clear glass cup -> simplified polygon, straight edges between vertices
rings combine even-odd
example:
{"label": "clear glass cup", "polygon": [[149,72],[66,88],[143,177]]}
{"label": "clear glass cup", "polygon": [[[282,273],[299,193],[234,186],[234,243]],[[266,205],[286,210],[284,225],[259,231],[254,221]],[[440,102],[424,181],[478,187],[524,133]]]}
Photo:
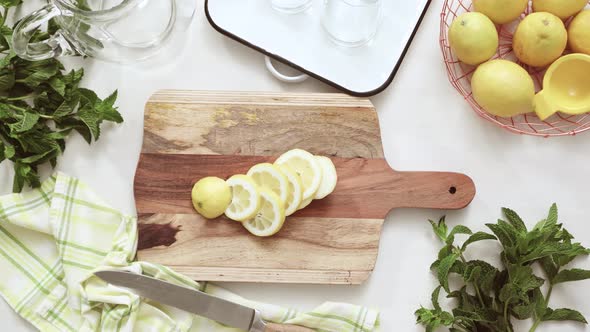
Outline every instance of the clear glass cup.
{"label": "clear glass cup", "polygon": [[[13,33],[13,43],[15,51],[19,57],[32,61],[67,55],[78,54],[115,62],[133,62],[152,57],[169,40],[173,31],[186,28],[192,19],[196,6],[196,0],[49,0],[47,5],[22,19]],[[30,40],[36,29],[54,17],[59,28],[47,41],[31,43]]]}
{"label": "clear glass cup", "polygon": [[274,9],[281,12],[291,14],[298,13],[306,10],[312,6],[313,0],[271,0],[271,4]]}
{"label": "clear glass cup", "polygon": [[322,25],[334,42],[339,45],[349,47],[356,47],[364,45],[371,41],[377,32],[381,19],[382,0],[323,0],[321,12],[321,21]]}

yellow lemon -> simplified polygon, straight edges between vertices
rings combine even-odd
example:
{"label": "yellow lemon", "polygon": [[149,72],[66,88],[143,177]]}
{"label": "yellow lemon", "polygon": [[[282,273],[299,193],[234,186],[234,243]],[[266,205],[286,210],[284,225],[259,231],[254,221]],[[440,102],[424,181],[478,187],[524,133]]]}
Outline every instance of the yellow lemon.
{"label": "yellow lemon", "polygon": [[259,192],[261,199],[261,203],[260,208],[256,215],[242,223],[245,228],[251,233],[257,236],[266,237],[276,234],[283,226],[286,218],[285,211],[285,205],[278,195],[277,195],[272,191],[267,188],[261,188]]}
{"label": "yellow lemon", "polygon": [[303,184],[303,188],[302,201],[310,198],[314,198],[322,182],[322,167],[312,154],[302,149],[294,149],[289,151],[288,151],[282,155],[275,161],[275,165],[282,166],[284,165],[289,167],[298,174],[299,174]]}
{"label": "yellow lemon", "polygon": [[533,111],[533,100],[535,93],[534,82],[528,73],[516,63],[510,61],[497,59],[487,62],[479,66],[473,75],[471,83],[473,95],[478,104],[488,112],[494,115],[505,117],[509,117],[520,114],[528,113]]}
{"label": "yellow lemon", "polygon": [[571,50],[577,53],[584,53],[590,55],[590,10],[585,10],[578,14],[572,21],[568,29],[568,37],[569,43]]}
{"label": "yellow lemon", "polygon": [[225,211],[225,214],[228,218],[236,221],[243,222],[254,217],[259,212],[261,205],[261,200],[258,186],[254,180],[247,175],[237,174],[229,178],[226,182],[231,189],[232,196],[230,203]]}
{"label": "yellow lemon", "polygon": [[542,67],[549,65],[562,55],[567,45],[567,32],[563,22],[556,16],[552,14],[544,12],[529,14],[518,26],[514,35],[513,42],[513,47],[515,54],[520,61],[531,66]]}
{"label": "yellow lemon", "polygon": [[575,14],[581,11],[588,4],[588,0],[533,0],[533,10],[536,12],[548,12],[553,14],[562,19],[566,19]]}
{"label": "yellow lemon", "polygon": [[216,218],[222,215],[231,202],[232,196],[230,187],[223,179],[216,177],[207,177],[198,181],[194,186],[191,193],[192,201],[195,210],[204,217],[210,219]]}
{"label": "yellow lemon", "polygon": [[497,51],[499,41],[497,31],[493,22],[486,16],[480,13],[474,12],[469,12],[461,15],[456,18],[451,25],[449,31],[449,43],[454,53],[460,61],[470,65],[477,65],[490,59]]}
{"label": "yellow lemon", "polygon": [[473,3],[475,11],[479,12],[485,15],[497,24],[505,24],[516,20],[525,10],[528,4],[528,0],[474,0]]}

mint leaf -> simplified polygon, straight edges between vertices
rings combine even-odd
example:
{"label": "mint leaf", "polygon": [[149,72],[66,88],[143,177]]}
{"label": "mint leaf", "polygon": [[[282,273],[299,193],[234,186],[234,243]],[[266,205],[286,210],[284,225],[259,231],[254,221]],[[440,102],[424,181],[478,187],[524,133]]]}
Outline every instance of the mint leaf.
{"label": "mint leaf", "polygon": [[85,107],[78,111],[77,115],[91,133],[95,140],[100,137],[100,124],[102,121],[100,114],[93,109],[94,108]]}
{"label": "mint leaf", "polygon": [[565,244],[564,249],[553,255],[554,259],[560,267],[564,266],[568,264],[578,256],[584,256],[590,254],[590,249],[585,248],[579,243],[575,243],[571,244]]}
{"label": "mint leaf", "polygon": [[441,311],[441,308],[439,302],[440,291],[442,287],[443,286],[438,286],[433,292],[431,296],[431,301],[435,310],[437,311]]}
{"label": "mint leaf", "polygon": [[497,319],[497,315],[493,311],[487,310],[483,308],[478,308],[471,310],[465,310],[457,308],[458,309],[453,309],[453,314],[456,319],[466,319],[472,321],[494,323]]}
{"label": "mint leaf", "polygon": [[468,227],[461,225],[457,225],[452,229],[447,238],[446,241],[447,244],[452,244],[454,241],[456,233],[457,234],[465,234],[469,235],[473,233],[472,232]]}
{"label": "mint leaf", "polygon": [[555,284],[566,282],[583,280],[590,279],[590,270],[578,269],[571,269],[567,270],[562,270],[553,278],[552,283]]}
{"label": "mint leaf", "polygon": [[555,263],[551,255],[538,260],[543,270],[547,276],[549,280],[552,280],[558,272],[558,268]]}
{"label": "mint leaf", "polygon": [[485,224],[496,236],[504,248],[507,248],[515,246],[517,242],[517,233],[515,228],[502,220],[498,220],[498,224]]}
{"label": "mint leaf", "polygon": [[82,78],[84,74],[84,72],[83,68],[78,69],[80,70],[71,70],[67,75],[63,76],[63,81],[66,85],[67,87],[72,88],[77,88],[78,85]]}
{"label": "mint leaf", "polygon": [[19,161],[14,164],[15,175],[13,185],[13,192],[18,192],[22,191],[25,183],[28,183],[34,186],[40,186],[40,180],[38,175],[36,171],[29,165],[20,163]]}
{"label": "mint leaf", "polygon": [[531,302],[532,303],[525,303],[517,305],[512,308],[512,312],[517,319],[522,320],[528,319],[532,317],[534,312],[535,307],[535,303]]}
{"label": "mint leaf", "polygon": [[117,110],[116,107],[113,106],[118,94],[117,90],[116,90],[103,101],[98,103],[96,106],[96,110],[101,114],[103,119],[109,121],[115,122],[116,123],[120,123],[124,121],[121,115]]}
{"label": "mint leaf", "polygon": [[[4,56],[1,60],[0,58],[0,69],[2,69],[6,67],[10,64],[12,59],[16,56],[16,53],[13,53],[15,52],[11,50],[8,55]],[[13,76],[14,78],[14,73]]]}
{"label": "mint leaf", "polygon": [[22,2],[22,0],[0,0],[0,6],[5,7],[5,8],[14,7],[20,5]]}
{"label": "mint leaf", "polygon": [[493,235],[483,232],[476,232],[467,239],[463,244],[461,248],[463,252],[472,243],[484,240],[497,240],[497,238]]}
{"label": "mint leaf", "polygon": [[61,96],[65,96],[66,91],[66,85],[63,79],[59,77],[55,76],[48,81],[49,86]]}
{"label": "mint leaf", "polygon": [[445,222],[445,218],[444,216],[439,219],[438,223],[433,222],[435,221],[429,220],[429,221],[435,234],[438,236],[441,241],[445,242],[447,238],[448,229],[446,224]]}
{"label": "mint leaf", "polygon": [[4,91],[9,90],[15,85],[15,77],[14,72],[13,72],[8,69],[4,69],[0,70],[0,90]]}
{"label": "mint leaf", "polygon": [[10,145],[5,145],[4,148],[4,155],[6,159],[12,159],[15,155],[16,152],[14,146]]}
{"label": "mint leaf", "polygon": [[554,203],[553,203],[549,211],[549,213],[546,222],[546,227],[549,226],[557,224],[558,218],[558,212],[557,205]]}
{"label": "mint leaf", "polygon": [[568,254],[571,249],[571,245],[560,243],[554,243],[550,242],[538,246],[535,248],[528,254],[522,257],[520,261],[524,263],[536,260],[553,255],[562,254]]}
{"label": "mint leaf", "polygon": [[427,331],[433,331],[440,327],[444,326],[448,326],[452,325],[454,320],[453,316],[449,313],[444,311],[438,310],[430,310],[422,307],[414,313],[417,319],[417,323],[424,325]]}
{"label": "mint leaf", "polygon": [[51,78],[57,74],[60,69],[58,65],[54,63],[50,63],[42,67],[38,68],[28,76],[21,81],[29,87],[34,88],[38,87],[41,84],[47,81]]}
{"label": "mint leaf", "polygon": [[509,222],[515,227],[518,232],[522,233],[527,231],[527,229],[525,224],[518,214],[512,210],[507,208],[502,208],[502,212],[506,217]]}
{"label": "mint leaf", "polygon": [[55,149],[46,151],[41,153],[30,156],[29,157],[20,159],[19,162],[23,164],[30,164],[35,163],[41,161],[45,161],[51,159],[51,158],[56,156],[59,154],[59,150],[56,148]]}
{"label": "mint leaf", "polygon": [[481,260],[473,260],[466,263],[463,275],[463,279],[468,283],[472,283],[485,293],[490,292],[493,288],[496,277],[499,272],[497,268],[486,262]]}
{"label": "mint leaf", "polygon": [[437,270],[437,276],[440,283],[447,293],[450,292],[449,286],[448,283],[448,277],[450,270],[458,256],[459,255],[453,254],[450,255],[441,260]]}
{"label": "mint leaf", "polygon": [[[448,232],[444,219],[438,223],[431,222],[434,231],[445,243],[438,253],[438,258],[431,266],[436,272],[439,285],[431,294],[433,310],[421,308],[417,313],[427,332],[441,326],[443,312],[438,299],[442,288],[448,293],[447,298],[454,299],[448,327],[451,332],[483,331],[496,332],[516,331],[512,325],[512,319],[534,319],[532,331],[543,321],[554,320],[571,320],[586,323],[586,319],[578,311],[563,308],[554,310],[547,307],[551,293],[557,291],[552,287],[559,283],[590,279],[590,270],[577,268],[559,270],[577,257],[590,254],[590,249],[573,242],[574,236],[564,229],[562,224],[558,224],[558,211],[555,203],[551,208],[547,218],[539,222],[529,232],[518,214],[510,209],[502,209],[508,221],[499,220],[494,224],[486,225],[495,235],[479,232],[471,234],[471,230],[458,226]],[[502,246],[502,250],[499,254],[502,265],[501,270],[484,261],[476,259],[465,261],[465,256],[472,256],[466,250],[471,243],[483,240],[497,240]],[[462,275],[460,289],[450,291],[448,278],[451,273]],[[470,234],[468,238],[462,246],[454,246],[455,234]],[[547,280],[535,275],[533,268],[537,262],[542,269]],[[541,288],[545,282],[549,283],[546,297]]]}
{"label": "mint leaf", "polygon": [[23,112],[19,121],[13,124],[8,125],[11,130],[11,133],[21,133],[27,131],[31,129],[36,125],[40,118],[39,114],[30,112]]}
{"label": "mint leaf", "polygon": [[[67,136],[74,131],[80,133],[88,143],[99,138],[101,124],[106,121],[121,123],[123,119],[114,105],[118,94],[114,92],[103,101],[91,90],[78,88],[83,76],[84,70],[72,70],[66,73],[63,65],[58,59],[49,59],[37,61],[28,61],[17,57],[12,47],[12,38],[13,28],[0,24],[0,92],[0,163],[8,160],[13,163],[15,174],[13,180],[13,192],[21,192],[26,186],[37,187],[41,184],[38,173],[38,167],[48,162],[54,168],[57,164],[58,156],[65,150]],[[35,30],[30,38],[31,43],[45,41],[59,28],[55,20],[50,20],[47,25],[47,31]],[[1,11],[0,20],[5,24],[7,17],[16,16],[8,14],[9,9],[21,4],[21,0],[0,0]],[[84,32],[91,27],[87,24],[79,26]]]}
{"label": "mint leaf", "polygon": [[583,315],[579,312],[575,310],[563,308],[554,310],[547,307],[545,314],[541,319],[541,321],[574,321],[583,323],[587,324],[587,322]]}
{"label": "mint leaf", "polygon": [[75,99],[68,101],[63,101],[53,113],[52,115],[55,120],[59,122],[60,119],[74,112],[75,108],[78,104],[78,97],[75,97]]}

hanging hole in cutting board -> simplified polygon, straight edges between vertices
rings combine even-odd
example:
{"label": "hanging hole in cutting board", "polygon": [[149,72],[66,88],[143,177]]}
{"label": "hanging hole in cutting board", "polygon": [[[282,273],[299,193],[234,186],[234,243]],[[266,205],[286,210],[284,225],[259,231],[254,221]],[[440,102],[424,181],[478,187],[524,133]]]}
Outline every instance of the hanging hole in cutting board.
{"label": "hanging hole in cutting board", "polygon": [[457,191],[457,188],[454,186],[453,186],[449,188],[449,193],[454,195]]}

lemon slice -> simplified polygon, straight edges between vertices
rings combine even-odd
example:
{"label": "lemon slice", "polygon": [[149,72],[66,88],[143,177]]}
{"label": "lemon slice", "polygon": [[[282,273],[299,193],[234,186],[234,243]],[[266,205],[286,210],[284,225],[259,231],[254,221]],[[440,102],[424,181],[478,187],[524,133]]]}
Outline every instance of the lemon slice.
{"label": "lemon slice", "polygon": [[303,189],[303,185],[300,176],[288,166],[282,165],[278,167],[288,180],[288,193],[287,198],[285,202],[285,212],[286,216],[293,214],[298,208],[302,200]]}
{"label": "lemon slice", "polygon": [[337,183],[337,174],[336,169],[333,163],[330,158],[323,156],[314,156],[320,165],[322,169],[322,179],[318,190],[315,195],[314,199],[323,199],[334,191]]}
{"label": "lemon slice", "polygon": [[247,173],[247,175],[254,180],[258,187],[268,188],[278,195],[282,202],[286,202],[289,191],[289,180],[279,168],[279,167],[269,163],[263,163],[253,166]]}
{"label": "lemon slice", "polygon": [[225,215],[229,218],[233,220],[242,222],[252,218],[257,214],[261,206],[261,200],[258,187],[254,181],[250,177],[240,174],[239,175],[235,175],[229,178],[226,182],[230,187],[232,192],[232,197],[231,202],[225,211]]}
{"label": "lemon slice", "polygon": [[313,200],[313,198],[307,198],[309,199],[302,200],[302,201],[298,207],[297,210],[299,210],[303,209],[309,205]]}
{"label": "lemon slice", "polygon": [[285,219],[285,205],[274,192],[266,188],[260,188],[259,192],[261,199],[261,207],[257,214],[252,218],[242,223],[245,228],[251,233],[257,236],[264,237],[271,236],[277,233],[283,226]]}
{"label": "lemon slice", "polygon": [[290,167],[294,171],[300,175],[303,185],[303,201],[314,197],[319,188],[322,178],[322,171],[321,167],[313,155],[306,151],[299,149],[293,149],[280,156],[275,162],[276,165],[285,165]]}

